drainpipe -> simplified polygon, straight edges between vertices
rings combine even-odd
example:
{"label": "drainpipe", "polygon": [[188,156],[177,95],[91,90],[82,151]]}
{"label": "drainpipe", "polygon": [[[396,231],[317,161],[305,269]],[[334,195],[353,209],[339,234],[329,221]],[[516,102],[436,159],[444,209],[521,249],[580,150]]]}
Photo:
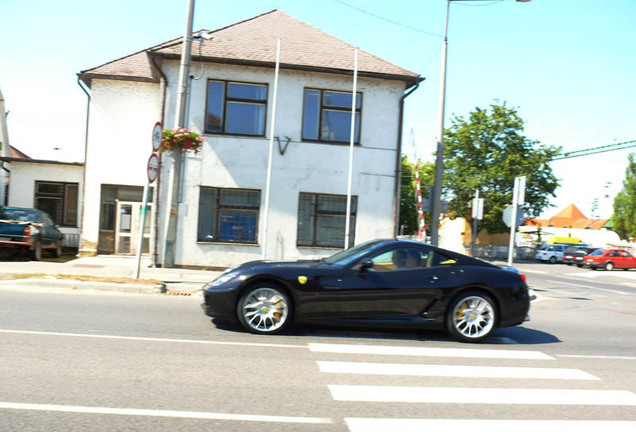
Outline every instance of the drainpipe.
{"label": "drainpipe", "polygon": [[399,217],[400,203],[401,181],[401,165],[402,135],[404,115],[404,100],[418,88],[421,81],[417,81],[415,85],[408,90],[400,99],[399,108],[399,125],[397,143],[395,177],[396,178],[395,185],[395,190],[393,210],[394,230],[394,238],[396,238],[399,233]]}
{"label": "drainpipe", "polygon": [[[81,89],[87,96],[86,120],[85,131],[85,150],[84,154],[83,185],[81,213],[81,218],[79,218],[79,225],[80,237],[78,247],[78,255],[79,257],[82,250],[83,235],[82,237],[83,225],[83,218],[85,214],[85,201],[87,184],[86,181],[86,165],[88,149],[88,130],[90,109],[91,95],[85,83],[78,77],[77,82]],[[98,242],[99,240],[99,232],[98,234]],[[99,227],[99,220],[98,225]]]}
{"label": "drainpipe", "polygon": [[[163,162],[163,152],[159,158],[159,164],[157,173],[156,186],[153,190],[154,226],[152,253],[152,266],[157,268],[158,256],[158,243],[159,219],[160,209],[158,208],[161,183],[161,169]],[[161,121],[165,128],[165,116],[168,82],[166,75],[156,61],[156,57],[154,52],[148,52],[149,57],[151,62],[159,73],[163,84],[163,89],[161,115]]]}

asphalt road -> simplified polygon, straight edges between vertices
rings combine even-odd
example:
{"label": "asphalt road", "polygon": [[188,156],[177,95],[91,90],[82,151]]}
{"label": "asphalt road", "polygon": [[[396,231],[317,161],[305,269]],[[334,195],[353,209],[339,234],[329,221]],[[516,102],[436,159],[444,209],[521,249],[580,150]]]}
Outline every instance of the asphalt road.
{"label": "asphalt road", "polygon": [[10,431],[372,431],[446,430],[535,431],[543,427],[615,431],[636,431],[636,272],[596,272],[559,265],[523,264],[519,266],[538,296],[531,309],[532,320],[522,326],[501,330],[485,345],[458,344],[439,332],[366,332],[329,328],[298,328],[286,335],[259,337],[236,329],[216,327],[199,309],[199,296],[170,296],[29,288],[0,290],[0,429]]}

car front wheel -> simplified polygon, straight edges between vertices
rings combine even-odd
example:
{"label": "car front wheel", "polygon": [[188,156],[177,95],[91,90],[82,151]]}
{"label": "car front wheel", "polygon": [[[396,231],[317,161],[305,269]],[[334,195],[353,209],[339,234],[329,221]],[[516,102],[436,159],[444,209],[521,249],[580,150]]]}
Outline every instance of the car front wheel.
{"label": "car front wheel", "polygon": [[291,306],[289,298],[283,289],[274,284],[260,284],[250,288],[241,296],[237,305],[237,314],[240,322],[249,332],[260,334],[275,334],[283,331],[287,326],[291,318]]}
{"label": "car front wheel", "polygon": [[460,296],[452,302],[448,310],[447,323],[447,327],[450,334],[455,338],[464,342],[480,342],[487,338],[494,331],[497,320],[497,311],[494,302],[491,297],[483,293],[475,291],[468,291]]}
{"label": "car front wheel", "polygon": [[614,264],[611,262],[607,262],[605,265],[605,270],[608,271],[612,271],[614,268]]}

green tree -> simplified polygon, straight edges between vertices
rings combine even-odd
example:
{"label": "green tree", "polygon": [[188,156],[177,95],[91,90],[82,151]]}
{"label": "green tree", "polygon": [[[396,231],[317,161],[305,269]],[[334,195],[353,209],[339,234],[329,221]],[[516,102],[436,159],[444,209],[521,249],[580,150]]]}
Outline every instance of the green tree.
{"label": "green tree", "polygon": [[[415,177],[415,166],[408,161],[407,157],[403,155],[402,159],[400,201],[400,205],[399,224],[404,235],[412,235],[417,233],[418,229],[418,214]],[[428,188],[432,184],[434,164],[419,162],[418,166],[422,198],[428,198]]]}
{"label": "green tree", "polygon": [[626,239],[630,237],[636,237],[636,153],[633,153],[628,156],[629,162],[623,182],[623,188],[615,198],[613,205],[614,212],[612,218],[613,229],[621,238]]}
{"label": "green tree", "polygon": [[477,230],[485,229],[490,233],[501,233],[509,231],[502,219],[502,212],[512,201],[515,177],[526,175],[525,203],[523,207],[525,217],[537,217],[549,204],[549,200],[560,183],[554,175],[549,163],[561,151],[561,147],[547,146],[523,136],[524,122],[519,116],[516,110],[503,104],[491,104],[490,109],[476,108],[466,120],[460,116],[454,116],[451,127],[445,131],[444,198],[449,201],[449,212],[452,217],[465,217],[468,222],[472,224],[471,203],[475,190],[479,190],[480,198],[484,198],[484,218]]}

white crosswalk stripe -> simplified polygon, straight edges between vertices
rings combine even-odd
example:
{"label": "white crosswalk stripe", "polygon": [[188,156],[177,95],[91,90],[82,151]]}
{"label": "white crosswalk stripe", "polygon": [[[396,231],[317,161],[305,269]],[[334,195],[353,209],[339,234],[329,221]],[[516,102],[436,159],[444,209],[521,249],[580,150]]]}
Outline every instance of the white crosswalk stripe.
{"label": "white crosswalk stripe", "polygon": [[623,432],[633,432],[636,426],[636,422],[628,421],[550,420],[480,420],[476,419],[464,420],[434,419],[392,419],[370,418],[346,418],[345,421],[351,432],[394,432],[451,431],[475,430],[493,432],[535,432],[543,430],[558,430],[582,432],[596,432],[600,431]]}
{"label": "white crosswalk stripe", "polygon": [[419,403],[495,404],[584,405],[611,405],[636,406],[636,395],[628,391],[596,390],[531,389],[485,388],[433,387],[381,386],[363,385],[327,385],[335,400],[346,401]]}
{"label": "white crosswalk stripe", "polygon": [[479,358],[500,359],[535,360],[554,360],[554,358],[538,351],[504,350],[480,349],[446,348],[411,347],[397,346],[383,346],[361,345],[309,343],[309,349],[314,352],[331,353],[356,354],[380,355],[418,356],[427,357]]}
{"label": "white crosswalk stripe", "polygon": [[510,367],[478,366],[460,366],[438,365],[373,363],[320,361],[318,363],[321,372],[329,373],[381,375],[460,377],[475,378],[539,379],[574,380],[599,380],[599,378],[578,369],[552,368]]}
{"label": "white crosswalk stripe", "polygon": [[[535,388],[531,383],[530,388],[483,387],[483,379],[510,379],[524,387],[524,381],[553,380],[560,382],[588,382],[601,381],[598,377],[579,369],[548,367],[506,366],[493,366],[492,361],[528,360],[541,362],[557,359],[538,351],[481,349],[477,348],[444,348],[313,343],[309,345],[311,352],[329,354],[329,360],[316,360],[320,371],[330,376],[327,386],[334,401],[344,402],[396,404],[469,404],[473,406],[500,405],[603,406],[636,407],[636,394],[629,391],[585,388]],[[352,417],[344,419],[351,432],[450,430],[486,430],[490,432],[511,431],[520,432],[562,428],[579,432],[603,430],[620,432],[636,430],[636,421],[576,420],[533,420],[426,418],[365,418]],[[457,365],[360,361],[334,361],[334,355],[359,355],[366,360],[371,356],[401,356],[405,358],[444,358],[481,360],[486,358],[491,365]],[[374,385],[375,377],[385,380],[390,376],[401,377],[462,378],[462,387],[442,386]],[[360,378],[352,385],[345,382],[348,375],[369,377],[369,385],[360,385]],[[475,387],[468,385],[466,380],[474,379]]]}

